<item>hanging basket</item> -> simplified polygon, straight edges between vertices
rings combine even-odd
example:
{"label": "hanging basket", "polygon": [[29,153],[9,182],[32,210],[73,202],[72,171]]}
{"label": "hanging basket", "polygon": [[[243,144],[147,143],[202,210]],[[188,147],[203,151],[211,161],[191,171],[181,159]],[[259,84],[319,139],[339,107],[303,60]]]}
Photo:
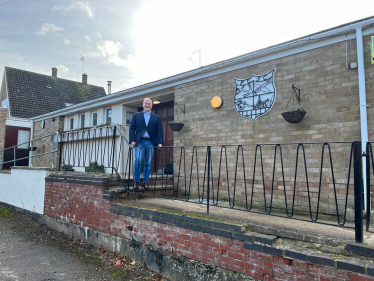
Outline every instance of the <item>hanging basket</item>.
{"label": "hanging basket", "polygon": [[168,123],[171,130],[174,131],[181,131],[184,125],[183,123]]}
{"label": "hanging basket", "polygon": [[286,121],[290,123],[300,123],[303,119],[306,113],[306,111],[286,111],[288,112],[283,112],[282,115],[285,120]]}
{"label": "hanging basket", "polygon": [[[306,112],[302,107],[300,101],[300,96],[301,96],[300,92],[300,88],[296,88],[293,83],[292,86],[292,91],[286,107],[286,110],[281,114],[285,120],[286,121],[290,123],[295,123],[293,124],[299,123],[302,121],[306,113]],[[292,98],[292,110],[288,109],[291,100]],[[295,98],[296,96],[296,101],[298,105],[298,109],[295,108]]]}

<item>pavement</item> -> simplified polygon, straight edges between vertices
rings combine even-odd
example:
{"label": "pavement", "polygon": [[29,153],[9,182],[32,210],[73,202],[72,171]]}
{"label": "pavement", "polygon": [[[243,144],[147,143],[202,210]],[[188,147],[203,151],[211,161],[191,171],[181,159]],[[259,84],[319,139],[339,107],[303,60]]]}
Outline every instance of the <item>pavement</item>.
{"label": "pavement", "polygon": [[[84,280],[96,281],[115,280],[149,280],[158,281],[162,279],[160,275],[144,268],[144,267],[122,257],[117,254],[101,249],[97,249],[78,240],[76,240],[62,233],[49,229],[46,225],[41,223],[37,220],[26,216],[17,212],[0,208],[0,281],[18,281],[29,280],[33,281]],[[120,264],[117,268],[113,265],[120,260]]]}

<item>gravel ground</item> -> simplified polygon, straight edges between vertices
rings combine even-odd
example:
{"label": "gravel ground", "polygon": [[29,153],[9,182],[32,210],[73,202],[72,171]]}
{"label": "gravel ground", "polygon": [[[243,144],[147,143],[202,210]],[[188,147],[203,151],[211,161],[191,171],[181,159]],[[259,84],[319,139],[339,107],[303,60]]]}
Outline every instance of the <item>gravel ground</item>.
{"label": "gravel ground", "polygon": [[162,276],[147,269],[142,266],[115,253],[102,249],[98,249],[86,244],[79,240],[76,240],[62,233],[53,230],[33,218],[24,215],[14,211],[0,208],[0,280],[4,281],[27,280],[37,281],[58,280],[130,280],[167,281]]}

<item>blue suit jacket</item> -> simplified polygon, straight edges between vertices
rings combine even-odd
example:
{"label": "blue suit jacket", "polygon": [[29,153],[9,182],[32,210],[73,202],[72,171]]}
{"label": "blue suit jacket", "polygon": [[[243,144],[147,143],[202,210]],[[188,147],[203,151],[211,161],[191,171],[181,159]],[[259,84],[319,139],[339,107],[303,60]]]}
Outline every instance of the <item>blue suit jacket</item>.
{"label": "blue suit jacket", "polygon": [[160,118],[157,114],[151,113],[150,119],[147,127],[144,118],[144,112],[142,111],[134,114],[130,124],[129,137],[129,141],[130,143],[134,141],[137,145],[139,142],[141,137],[144,135],[145,131],[147,131],[154,146],[158,146],[158,144],[163,144],[163,131]]}

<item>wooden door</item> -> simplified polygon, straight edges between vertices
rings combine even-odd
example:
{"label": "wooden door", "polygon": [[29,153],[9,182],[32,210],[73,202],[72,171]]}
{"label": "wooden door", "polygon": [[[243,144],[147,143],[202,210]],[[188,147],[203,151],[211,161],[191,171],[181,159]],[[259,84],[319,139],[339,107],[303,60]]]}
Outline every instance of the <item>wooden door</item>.
{"label": "wooden door", "polygon": [[157,152],[155,159],[158,163],[154,163],[155,171],[160,170],[165,168],[167,164],[172,163],[172,148],[166,148],[168,147],[172,147],[174,138],[173,135],[173,131],[169,128],[168,122],[174,120],[174,102],[164,103],[165,104],[154,105],[153,107],[155,114],[159,115],[160,117],[163,130],[163,145],[165,148],[160,150],[160,152]]}

